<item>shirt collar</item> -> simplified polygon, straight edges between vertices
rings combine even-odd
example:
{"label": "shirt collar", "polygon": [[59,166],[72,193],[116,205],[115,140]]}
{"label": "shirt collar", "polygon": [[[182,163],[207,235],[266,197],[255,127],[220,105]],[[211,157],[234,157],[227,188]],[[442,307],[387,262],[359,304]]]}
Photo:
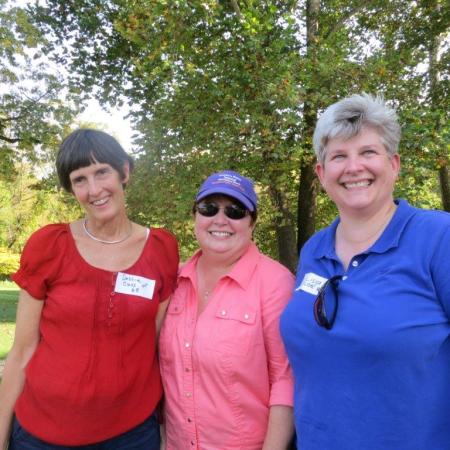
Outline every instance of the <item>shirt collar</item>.
{"label": "shirt collar", "polygon": [[179,278],[186,278],[191,280],[194,284],[195,286],[196,274],[196,266],[198,259],[199,258],[201,254],[201,250],[198,250],[187,262],[183,264],[179,270],[178,277]]}
{"label": "shirt collar", "polygon": [[[244,289],[248,286],[251,277],[256,267],[260,254],[256,244],[252,243],[226,276],[234,280]],[[196,267],[198,260],[202,252],[200,249],[182,266],[177,277],[190,279],[194,286],[196,286]]]}
{"label": "shirt collar", "polygon": [[[417,212],[417,208],[412,207],[406,200],[400,199],[394,201],[398,206],[392,218],[380,237],[365,253],[383,253],[394,247],[397,247],[403,230],[411,218]],[[316,248],[315,253],[317,259],[325,258],[336,259],[335,246],[335,237],[336,229],[341,219],[338,216],[325,231]]]}
{"label": "shirt collar", "polygon": [[367,252],[384,253],[390,249],[398,246],[403,231],[409,221],[417,213],[417,209],[409,205],[409,203],[405,200],[401,199],[395,201],[398,206],[392,218],[380,237]]}
{"label": "shirt collar", "polygon": [[317,259],[326,258],[333,259],[337,259],[335,251],[335,237],[336,229],[340,221],[338,216],[328,227],[323,230],[322,238],[318,241],[317,246],[313,254],[315,254]]}

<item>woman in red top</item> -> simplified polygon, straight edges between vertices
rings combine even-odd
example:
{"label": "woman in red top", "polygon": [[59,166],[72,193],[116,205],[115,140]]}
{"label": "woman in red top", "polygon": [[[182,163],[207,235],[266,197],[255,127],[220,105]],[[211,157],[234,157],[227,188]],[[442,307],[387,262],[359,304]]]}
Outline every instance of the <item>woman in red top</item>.
{"label": "woman in red top", "polygon": [[18,307],[15,340],[7,360],[0,392],[0,448],[20,449],[91,448],[148,450],[159,449],[159,429],[154,412],[162,394],[158,363],[155,352],[157,330],[175,281],[178,263],[177,243],[174,237],[163,229],[149,229],[132,222],[126,215],[124,190],[134,163],[114,138],[98,130],[80,129],[70,134],[62,143],[57,158],[57,171],[62,186],[72,193],[85,211],[85,218],[68,224],[55,224],[44,227],[31,236],[24,249],[19,270],[12,277],[21,288]]}

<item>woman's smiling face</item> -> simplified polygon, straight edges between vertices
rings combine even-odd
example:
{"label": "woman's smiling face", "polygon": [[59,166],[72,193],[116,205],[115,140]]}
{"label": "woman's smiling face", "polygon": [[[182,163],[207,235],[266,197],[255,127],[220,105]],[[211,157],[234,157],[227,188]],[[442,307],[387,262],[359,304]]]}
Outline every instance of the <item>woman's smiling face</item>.
{"label": "woman's smiling face", "polygon": [[117,216],[125,208],[125,204],[123,183],[127,182],[129,178],[129,171],[127,163],[124,167],[125,178],[121,179],[120,173],[109,164],[96,162],[86,167],[80,168],[71,172],[70,175],[71,189],[75,197],[86,212],[88,218],[100,220],[110,220]]}
{"label": "woman's smiling face", "polygon": [[378,131],[367,127],[362,129],[360,133],[348,139],[337,138],[331,139],[327,144],[324,164],[316,164],[316,172],[323,187],[329,196],[333,200],[341,214],[366,213],[372,214],[380,210],[386,205],[393,201],[393,191],[400,167],[400,159],[398,153],[390,157],[381,141]]}
{"label": "woman's smiling face", "polygon": [[219,253],[223,255],[227,254],[240,257],[246,251],[252,240],[252,235],[254,227],[250,214],[245,215],[243,219],[231,219],[227,217],[224,211],[224,207],[240,202],[228,197],[213,194],[200,202],[213,203],[220,208],[217,214],[211,217],[202,216],[199,212],[195,212],[195,234],[198,242],[203,252],[208,252]]}

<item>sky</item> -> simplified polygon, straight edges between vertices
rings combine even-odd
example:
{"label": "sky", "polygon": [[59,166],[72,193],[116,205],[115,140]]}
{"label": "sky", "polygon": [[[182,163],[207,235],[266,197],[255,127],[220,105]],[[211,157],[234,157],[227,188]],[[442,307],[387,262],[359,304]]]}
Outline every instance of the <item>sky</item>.
{"label": "sky", "polygon": [[[127,152],[132,153],[132,130],[130,121],[124,117],[128,114],[128,108],[106,110],[102,109],[98,102],[92,98],[87,104],[87,106],[83,113],[77,117],[76,122],[89,122],[98,125],[99,128],[111,134],[117,139]],[[49,68],[53,68],[59,75],[64,69],[47,60],[45,56],[36,61],[32,58],[32,62],[36,63],[44,61]],[[23,7],[30,3],[30,0],[9,0],[10,6]],[[35,81],[31,81],[25,78],[23,84],[31,83],[31,87]],[[0,82],[0,90],[10,88],[7,85],[3,86]],[[34,49],[28,49],[31,55]]]}
{"label": "sky", "polygon": [[87,106],[83,113],[79,116],[77,121],[82,122],[89,122],[97,124],[103,130],[113,135],[117,139],[127,152],[131,153],[132,147],[132,135],[133,131],[129,120],[125,118],[126,114],[128,113],[128,109],[125,107],[121,109],[112,109],[110,112],[104,111],[96,100],[90,100],[87,104]]}

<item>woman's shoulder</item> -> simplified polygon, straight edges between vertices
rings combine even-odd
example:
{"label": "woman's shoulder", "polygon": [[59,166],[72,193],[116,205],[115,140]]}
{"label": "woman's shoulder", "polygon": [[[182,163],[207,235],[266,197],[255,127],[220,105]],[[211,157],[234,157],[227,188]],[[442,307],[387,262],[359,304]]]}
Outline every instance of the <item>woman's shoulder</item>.
{"label": "woman's shoulder", "polygon": [[260,252],[259,266],[261,270],[269,275],[268,277],[262,277],[270,282],[275,278],[283,278],[290,279],[295,277],[290,270],[280,262],[276,260],[271,257]]}
{"label": "woman's shoulder", "polygon": [[415,208],[415,214],[411,218],[409,225],[411,230],[414,232],[422,233],[429,238],[436,234],[447,233],[450,231],[450,213],[440,210],[430,210],[418,208]]}
{"label": "woman's shoulder", "polygon": [[146,248],[145,254],[154,260],[153,256],[156,252],[160,256],[157,260],[161,263],[168,264],[171,266],[174,265],[178,268],[179,258],[178,242],[173,234],[164,228],[150,228],[149,244]]}
{"label": "woman's shoulder", "polygon": [[257,276],[251,276],[252,284],[255,280],[259,286],[258,291],[261,304],[270,308],[270,305],[279,305],[275,308],[280,312],[278,308],[282,308],[287,302],[291,295],[294,284],[295,278],[292,272],[285,266],[278,261],[264,254],[260,253],[255,272]]}
{"label": "woman's shoulder", "polygon": [[437,225],[443,225],[445,226],[450,224],[450,213],[442,210],[438,210],[424,209],[416,208],[417,212],[416,217],[422,221],[425,221],[429,223],[434,223]]}
{"label": "woman's shoulder", "polygon": [[54,224],[49,224],[42,227],[32,233],[27,242],[26,245],[28,247],[32,246],[38,249],[40,248],[45,249],[47,253],[49,250],[68,238],[70,233],[70,228],[69,224],[63,223],[58,223]]}
{"label": "woman's shoulder", "polygon": [[312,253],[314,254],[320,251],[321,253],[328,251],[330,246],[334,245],[334,235],[336,230],[337,222],[340,219],[335,219],[331,224],[317,231],[306,241],[301,250],[301,254],[308,254]]}
{"label": "woman's shoulder", "polygon": [[152,233],[159,237],[161,239],[177,240],[176,239],[174,235],[174,234],[165,228],[153,227],[149,227]]}
{"label": "woman's shoulder", "polygon": [[178,247],[177,239],[175,237],[171,232],[166,229],[162,228],[152,228],[154,227],[150,228],[150,235],[155,242],[159,245],[174,247]]}
{"label": "woman's shoulder", "polygon": [[67,245],[70,232],[70,228],[68,224],[51,224],[43,227],[34,232],[28,240],[22,252],[19,270],[12,277],[20,286],[28,291],[33,297],[41,299],[45,297],[46,283],[50,280],[55,279],[61,269],[61,260],[68,257],[68,252]]}

